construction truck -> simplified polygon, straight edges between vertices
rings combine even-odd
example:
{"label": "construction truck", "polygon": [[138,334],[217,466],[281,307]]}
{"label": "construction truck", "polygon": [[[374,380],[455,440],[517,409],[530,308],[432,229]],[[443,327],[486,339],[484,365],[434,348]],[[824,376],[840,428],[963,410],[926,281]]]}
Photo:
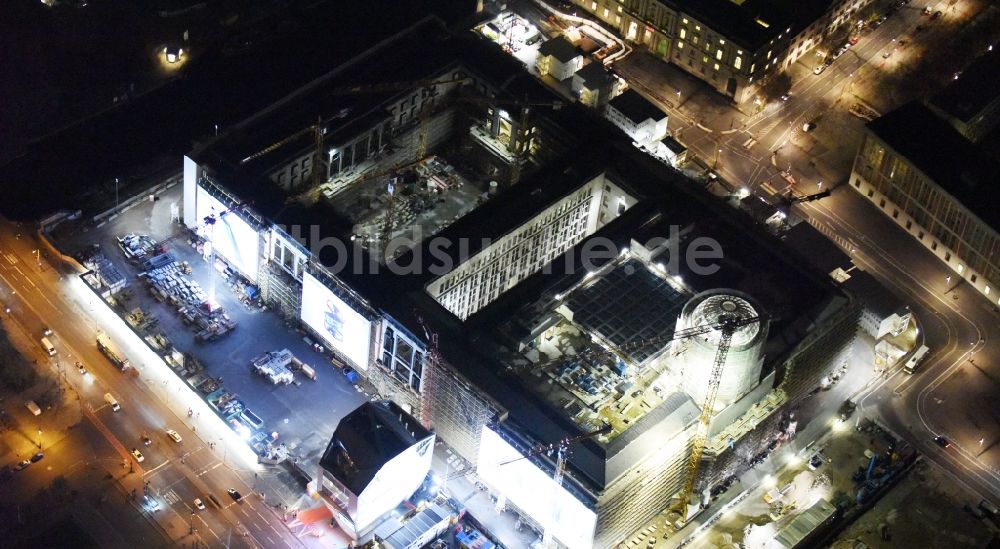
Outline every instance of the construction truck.
{"label": "construction truck", "polygon": [[128,359],[123,356],[114,348],[109,339],[102,335],[99,335],[96,340],[99,351],[107,357],[109,361],[113,364],[120,370],[124,372],[129,370],[132,368]]}
{"label": "construction truck", "polygon": [[293,382],[294,378],[289,366],[294,358],[292,353],[287,348],[279,351],[272,351],[266,352],[253,359],[251,363],[253,370],[259,374],[265,377],[274,384],[288,384]]}

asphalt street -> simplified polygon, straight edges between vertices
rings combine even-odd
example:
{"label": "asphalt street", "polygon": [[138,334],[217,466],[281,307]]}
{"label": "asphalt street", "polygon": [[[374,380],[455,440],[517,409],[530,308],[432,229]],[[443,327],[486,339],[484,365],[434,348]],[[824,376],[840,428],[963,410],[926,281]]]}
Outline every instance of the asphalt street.
{"label": "asphalt street", "polygon": [[[226,441],[209,448],[202,436],[216,440],[231,431],[210,413],[182,420],[186,402],[170,396],[177,388],[155,383],[162,377],[153,364],[146,363],[140,353],[130,352],[129,356],[140,375],[136,377],[123,374],[100,354],[94,342],[99,325],[108,331],[110,311],[74,286],[83,284],[72,275],[61,276],[44,257],[32,252],[39,247],[31,235],[19,234],[22,229],[5,221],[0,223],[2,299],[25,332],[39,335],[44,325],[54,330],[52,341],[59,353],[54,360],[66,362],[67,379],[80,395],[82,409],[97,429],[78,433],[97,433],[114,447],[113,457],[125,471],[128,466],[133,472],[120,480],[126,490],[137,489],[139,505],[145,485],[162,507],[151,516],[175,542],[196,537],[209,545],[288,547],[293,548],[306,546],[284,524],[280,515],[254,492],[257,476],[267,476],[238,448],[239,442]],[[110,391],[122,406],[120,412],[112,412],[102,395]],[[81,377],[71,363],[79,360],[87,366],[89,380]],[[244,497],[241,503],[234,503],[225,490],[235,487]],[[184,440],[176,444],[165,435],[166,429],[175,429]],[[205,511],[194,510],[193,500],[200,497],[208,507]],[[144,456],[139,464],[129,452],[136,447]],[[153,441],[149,447],[141,444],[144,433]],[[211,503],[211,494],[221,503],[221,509]]]}

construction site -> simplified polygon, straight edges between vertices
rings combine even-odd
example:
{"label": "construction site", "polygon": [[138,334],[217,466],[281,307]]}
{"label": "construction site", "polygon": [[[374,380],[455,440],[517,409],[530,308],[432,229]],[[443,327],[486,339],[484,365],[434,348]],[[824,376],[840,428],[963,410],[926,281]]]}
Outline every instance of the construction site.
{"label": "construction site", "polygon": [[[183,223],[204,237],[215,258],[261,291],[261,304],[298,324],[311,344],[336,367],[355,372],[378,394],[414,416],[467,464],[461,468],[495,499],[498,512],[514,513],[519,523],[568,548],[607,547],[625,539],[657,515],[669,510],[668,535],[703,511],[713,493],[795,435],[788,408],[844,363],[854,344],[860,306],[832,279],[805,269],[753,220],[719,204],[681,174],[639,152],[608,123],[579,105],[564,105],[494,44],[446,31],[433,20],[423,22],[203,145],[185,158]],[[274,351],[253,361],[251,368],[274,384],[288,383],[287,360]],[[706,271],[681,258],[707,240],[724,250],[717,268]],[[443,259],[444,269],[398,270],[423,258]],[[612,249],[597,262],[590,252],[598,242]],[[362,253],[339,257],[350,245]],[[392,268],[373,271],[373,262]]]}

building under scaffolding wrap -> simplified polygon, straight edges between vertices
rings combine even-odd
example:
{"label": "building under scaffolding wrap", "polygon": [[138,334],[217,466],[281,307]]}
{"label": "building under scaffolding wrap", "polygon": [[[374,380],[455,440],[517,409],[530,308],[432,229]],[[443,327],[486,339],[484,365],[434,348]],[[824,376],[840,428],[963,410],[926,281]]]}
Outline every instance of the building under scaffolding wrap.
{"label": "building under scaffolding wrap", "polygon": [[[185,223],[194,229],[206,208],[231,208],[224,227],[232,238],[215,253],[261,287],[264,302],[298,324],[341,365],[350,366],[385,398],[416,418],[475,467],[497,499],[568,548],[610,547],[663,510],[681,487],[705,388],[703,371],[714,356],[712,333],[695,340],[671,340],[671,335],[732,307],[746,307],[765,318],[737,336],[712,421],[698,491],[716,484],[787,433],[787,409],[840,363],[852,347],[860,310],[855,300],[834,282],[788,256],[781,242],[706,194],[700,186],[634,148],[614,127],[585,108],[531,109],[530,129],[518,129],[517,100],[540,104],[558,100],[511,58],[476,36],[452,33],[430,18],[251,119],[185,159]],[[553,456],[538,455],[511,468],[495,458],[604,428],[611,431],[574,446],[568,454],[563,488],[554,487],[546,497],[556,508],[540,507],[517,478],[547,479],[554,470]],[[416,80],[415,91],[387,85],[372,93],[344,94],[343,86]],[[310,136],[288,139],[317,121],[327,122],[319,157]],[[688,250],[717,245],[719,257],[685,262]],[[325,171],[316,187],[309,182],[316,165]],[[403,246],[389,247],[385,236],[406,237]],[[594,527],[566,528],[569,516]],[[517,161],[518,183],[503,179]],[[353,253],[339,254],[332,240]],[[428,157],[415,158],[422,142]]]}

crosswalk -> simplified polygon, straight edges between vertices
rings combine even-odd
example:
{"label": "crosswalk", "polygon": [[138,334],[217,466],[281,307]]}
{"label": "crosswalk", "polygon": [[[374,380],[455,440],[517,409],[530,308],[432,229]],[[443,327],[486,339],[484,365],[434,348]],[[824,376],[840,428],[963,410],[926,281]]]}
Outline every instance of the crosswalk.
{"label": "crosswalk", "polygon": [[173,490],[169,490],[162,496],[167,505],[172,505],[181,500],[177,493]]}

